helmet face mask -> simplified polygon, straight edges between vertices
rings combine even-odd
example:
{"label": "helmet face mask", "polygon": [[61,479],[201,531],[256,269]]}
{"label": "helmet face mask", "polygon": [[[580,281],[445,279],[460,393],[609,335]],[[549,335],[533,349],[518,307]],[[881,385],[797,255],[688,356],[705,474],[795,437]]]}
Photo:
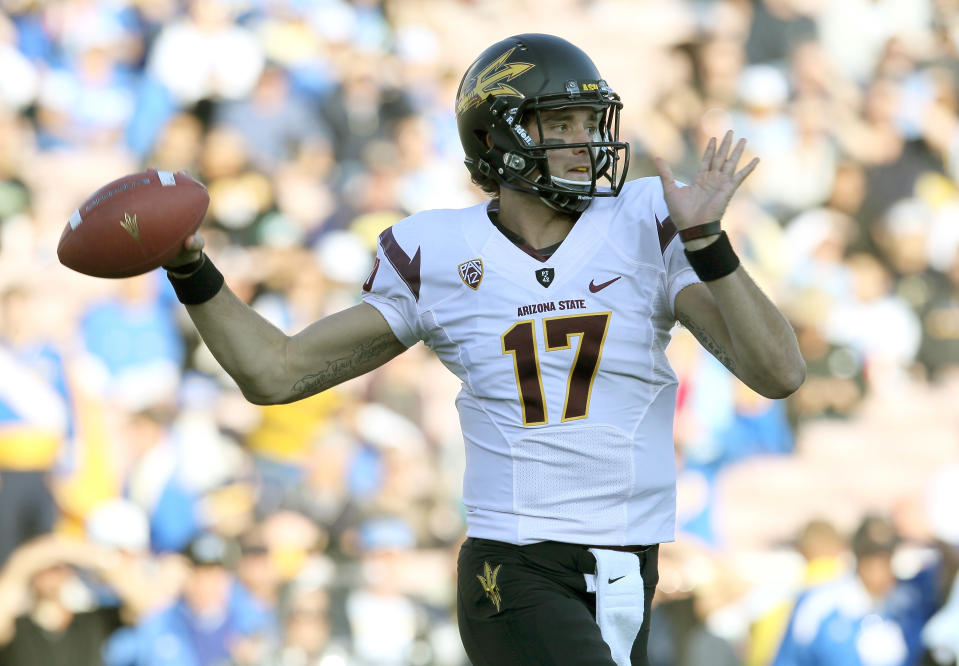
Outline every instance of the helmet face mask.
{"label": "helmet face mask", "polygon": [[[487,49],[464,75],[457,97],[457,120],[466,156],[465,162],[475,180],[492,179],[502,187],[538,195],[544,203],[558,210],[571,213],[582,212],[596,196],[616,196],[622,188],[628,166],[629,144],[618,140],[621,103],[619,98],[599,75],[592,61],[577,47],[557,37],[533,34],[511,37]],[[599,123],[586,142],[566,143],[544,138],[544,115],[567,109],[574,110],[584,107],[597,114]],[[586,180],[574,180],[550,173],[550,157],[557,151],[573,151],[584,148],[589,160]]]}

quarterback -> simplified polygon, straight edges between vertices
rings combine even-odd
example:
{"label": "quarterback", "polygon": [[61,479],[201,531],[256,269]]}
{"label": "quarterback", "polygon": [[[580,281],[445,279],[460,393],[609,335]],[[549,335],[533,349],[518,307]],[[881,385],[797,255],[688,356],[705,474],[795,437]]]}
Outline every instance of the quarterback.
{"label": "quarterback", "polygon": [[664,352],[678,320],[739,379],[764,396],[781,399],[796,390],[806,374],[796,338],[787,321],[744,271],[720,224],[731,195],[758,164],[756,159],[739,168],[745,140],[710,139],[693,182],[681,187],[663,160],[657,160],[658,175],[625,183],[630,147],[619,139],[620,99],[580,48],[551,35],[527,34],[507,38],[484,51],[461,79],[455,109],[468,170],[492,201],[466,209],[425,211],[401,221],[380,234],[375,264],[363,288],[363,302],[288,337],[238,300],[203,251],[203,238],[194,234],[168,269],[170,280],[211,351],[252,403],[271,404],[303,399],[377,367],[422,340],[463,383],[456,402],[466,447],[464,495],[468,527],[458,564],[458,614],[461,637],[475,666],[539,664],[646,665],[650,604],[657,581],[658,544],[674,539],[675,477],[672,425],[677,381]]}

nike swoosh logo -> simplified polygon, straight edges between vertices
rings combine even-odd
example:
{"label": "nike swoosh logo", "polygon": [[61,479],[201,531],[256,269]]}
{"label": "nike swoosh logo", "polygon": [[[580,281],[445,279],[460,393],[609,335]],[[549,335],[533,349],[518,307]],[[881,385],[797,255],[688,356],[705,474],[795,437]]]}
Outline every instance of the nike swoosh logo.
{"label": "nike swoosh logo", "polygon": [[589,291],[592,293],[596,293],[610,285],[620,279],[623,276],[618,276],[606,282],[596,285],[592,279],[589,285]]}
{"label": "nike swoosh logo", "polygon": [[614,578],[609,578],[608,580],[608,584],[611,584],[625,577],[625,575]]}

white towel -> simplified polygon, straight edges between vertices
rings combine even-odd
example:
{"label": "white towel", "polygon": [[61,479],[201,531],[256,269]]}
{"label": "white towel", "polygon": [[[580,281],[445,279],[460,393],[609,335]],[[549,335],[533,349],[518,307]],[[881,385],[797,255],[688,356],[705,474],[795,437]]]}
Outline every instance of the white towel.
{"label": "white towel", "polygon": [[584,574],[588,592],[596,592],[596,615],[603,639],[610,648],[616,666],[630,666],[630,651],[643,622],[644,604],[644,590],[639,558],[636,554],[599,548],[589,548],[597,560],[596,574]]}

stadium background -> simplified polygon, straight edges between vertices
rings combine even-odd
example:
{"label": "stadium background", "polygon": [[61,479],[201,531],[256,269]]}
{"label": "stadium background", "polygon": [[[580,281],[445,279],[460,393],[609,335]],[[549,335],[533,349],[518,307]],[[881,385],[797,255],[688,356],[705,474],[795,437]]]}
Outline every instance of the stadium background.
{"label": "stadium background", "polygon": [[[795,325],[809,369],[807,383],[787,401],[766,401],[737,382],[679,328],[669,352],[681,382],[676,422],[679,493],[678,543],[663,548],[658,621],[670,627],[663,603],[692,601],[685,637],[697,632],[720,647],[700,662],[654,624],[653,663],[765,663],[776,640],[757,636],[757,623],[800,588],[805,564],[796,542],[807,521],[823,517],[845,536],[870,512],[890,517],[902,538],[894,564],[904,577],[959,540],[959,410],[959,95],[957,91],[959,3],[949,0],[382,0],[0,0],[0,563],[27,539],[52,529],[61,536],[45,544],[70,562],[85,548],[121,550],[132,568],[147,572],[152,609],[164,608],[191,585],[191,561],[178,555],[209,532],[225,537],[227,549],[211,560],[242,580],[268,612],[236,626],[229,643],[234,664],[282,663],[283,645],[300,639],[326,645],[318,664],[463,664],[452,608],[455,555],[464,527],[459,495],[464,453],[453,404],[457,382],[420,345],[368,376],[298,404],[264,408],[246,404],[201,343],[160,272],[119,282],[74,275],[58,264],[54,250],[63,225],[78,202],[103,183],[146,166],[187,170],[207,185],[213,202],[202,230],[210,252],[239,296],[288,333],[356,301],[380,230],[417,209],[470,205],[483,197],[469,184],[451,110],[460,75],[485,45],[524,30],[559,34],[586,49],[624,101],[623,132],[632,145],[631,177],[652,175],[651,155],[663,155],[681,180],[691,176],[706,138],[732,128],[763,161],[733,201],[724,223],[749,270]],[[85,573],[71,581],[79,609],[117,603],[110,590]],[[132,629],[112,642],[111,663],[133,664],[147,633]]]}

